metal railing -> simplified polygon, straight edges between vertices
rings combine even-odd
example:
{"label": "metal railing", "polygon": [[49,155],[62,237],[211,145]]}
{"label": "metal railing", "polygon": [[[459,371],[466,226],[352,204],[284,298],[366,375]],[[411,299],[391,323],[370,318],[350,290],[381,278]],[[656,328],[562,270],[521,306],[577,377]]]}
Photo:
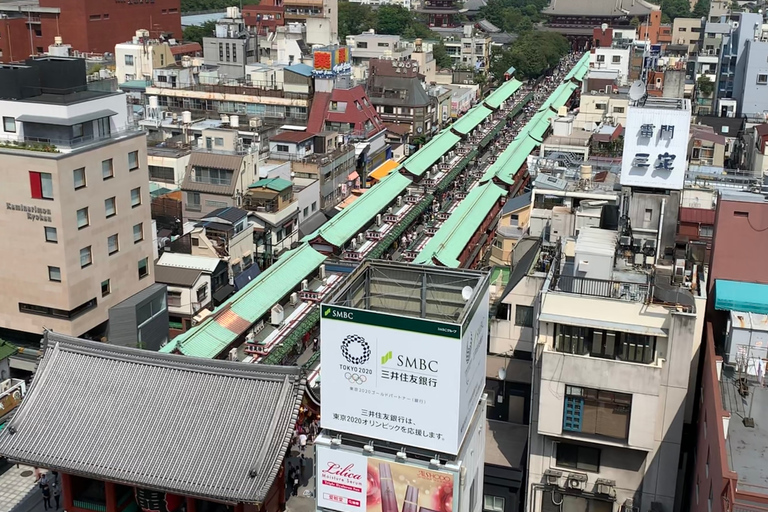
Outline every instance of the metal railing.
{"label": "metal railing", "polygon": [[74,149],[83,147],[101,142],[119,138],[125,136],[135,134],[142,131],[141,127],[135,126],[130,126],[121,130],[112,132],[104,135],[93,135],[78,137],[74,137],[70,139],[56,139],[40,137],[24,137],[24,141],[28,144],[32,144],[53,145],[57,148],[70,149]]}
{"label": "metal railing", "polygon": [[552,279],[550,289],[556,291],[586,296],[615,299],[631,301],[644,302],[648,299],[651,286],[650,283],[636,283],[571,276],[561,275],[555,274]]}

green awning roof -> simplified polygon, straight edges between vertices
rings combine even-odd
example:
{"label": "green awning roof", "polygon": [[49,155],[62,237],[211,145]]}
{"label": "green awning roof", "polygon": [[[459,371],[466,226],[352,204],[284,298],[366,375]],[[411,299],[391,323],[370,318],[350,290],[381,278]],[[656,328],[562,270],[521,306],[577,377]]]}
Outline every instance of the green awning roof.
{"label": "green awning roof", "polygon": [[468,134],[470,132],[492,114],[492,110],[481,104],[476,106],[468,112],[460,119],[453,124],[451,128],[456,131],[464,135]]}
{"label": "green awning roof", "polygon": [[444,129],[429,142],[403,163],[403,168],[416,176],[420,176],[439,160],[443,155],[453,148],[460,139],[460,136],[455,134],[448,129]]}
{"label": "green awning roof", "polygon": [[301,241],[309,241],[319,237],[336,247],[341,247],[357,234],[379,213],[412,183],[410,179],[397,172],[393,172],[378,183],[316,231],[304,237]]}
{"label": "green awning roof", "polygon": [[325,256],[317,252],[310,246],[306,244],[296,249],[286,252],[276,263],[260,274],[242,289],[217,308],[212,315],[199,325],[177,337],[160,349],[160,352],[169,353],[176,350],[185,355],[194,357],[215,358],[244,333],[231,331],[217,322],[218,316],[227,308],[244,320],[252,324],[269,312],[272,307],[295,288],[325,260]]}
{"label": "green awning roof", "polygon": [[293,186],[293,182],[280,178],[268,178],[266,179],[261,179],[251,184],[248,188],[267,188],[274,191],[280,192],[289,188]]}
{"label": "green awning roof", "polygon": [[490,182],[474,188],[452,213],[435,234],[427,243],[414,261],[413,263],[432,264],[434,259],[446,267],[457,268],[462,264],[458,259],[464,249],[487,217],[493,206],[502,196],[506,196],[506,192],[496,185]]}
{"label": "green awning roof", "polygon": [[490,94],[484,101],[485,104],[495,110],[499,108],[501,104],[514,94],[523,84],[515,78],[504,83]]}
{"label": "green awning roof", "polygon": [[763,284],[717,279],[715,285],[715,309],[733,311],[761,314],[768,314],[768,284]]}

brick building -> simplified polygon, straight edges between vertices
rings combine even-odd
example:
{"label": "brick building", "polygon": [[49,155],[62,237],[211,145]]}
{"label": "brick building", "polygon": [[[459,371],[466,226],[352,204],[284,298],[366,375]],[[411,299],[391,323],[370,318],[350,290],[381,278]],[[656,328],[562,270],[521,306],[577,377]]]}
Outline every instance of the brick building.
{"label": "brick building", "polygon": [[78,51],[99,53],[113,52],[116,44],[130,40],[138,28],[147,28],[154,37],[167,32],[180,39],[182,35],[181,24],[180,0],[117,0],[111,3],[100,0],[41,0],[28,2],[20,0],[0,3],[0,61],[7,62],[22,60],[29,56],[43,53],[53,44],[55,36],[62,36],[63,42]]}

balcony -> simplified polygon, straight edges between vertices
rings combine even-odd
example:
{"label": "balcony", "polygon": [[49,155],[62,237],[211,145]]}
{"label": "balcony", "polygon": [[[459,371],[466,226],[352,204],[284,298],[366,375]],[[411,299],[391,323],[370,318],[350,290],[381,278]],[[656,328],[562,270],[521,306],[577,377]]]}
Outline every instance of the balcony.
{"label": "balcony", "polygon": [[135,126],[130,126],[122,130],[112,132],[106,135],[92,135],[63,139],[40,137],[25,137],[21,140],[7,139],[0,143],[0,149],[31,151],[44,154],[68,153],[84,149],[107,142],[114,141],[143,133],[142,128]]}
{"label": "balcony", "polygon": [[303,7],[305,6],[318,7],[322,10],[323,4],[323,0],[284,0],[283,4],[286,8],[291,7]]}
{"label": "balcony", "polygon": [[646,302],[649,298],[649,292],[651,288],[650,276],[647,283],[628,282],[587,278],[565,275],[555,272],[550,283],[550,290],[584,296],[642,302]]}

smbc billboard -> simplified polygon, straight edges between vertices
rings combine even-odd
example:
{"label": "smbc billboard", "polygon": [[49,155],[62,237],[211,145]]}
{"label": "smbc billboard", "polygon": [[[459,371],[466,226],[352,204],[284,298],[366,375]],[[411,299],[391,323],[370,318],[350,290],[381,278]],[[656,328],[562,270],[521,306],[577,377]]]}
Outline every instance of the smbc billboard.
{"label": "smbc billboard", "polygon": [[321,312],[321,380],[322,427],[376,439],[453,454],[457,454],[484,387],[488,329],[488,295],[487,291],[477,301],[462,325],[323,304]]}

